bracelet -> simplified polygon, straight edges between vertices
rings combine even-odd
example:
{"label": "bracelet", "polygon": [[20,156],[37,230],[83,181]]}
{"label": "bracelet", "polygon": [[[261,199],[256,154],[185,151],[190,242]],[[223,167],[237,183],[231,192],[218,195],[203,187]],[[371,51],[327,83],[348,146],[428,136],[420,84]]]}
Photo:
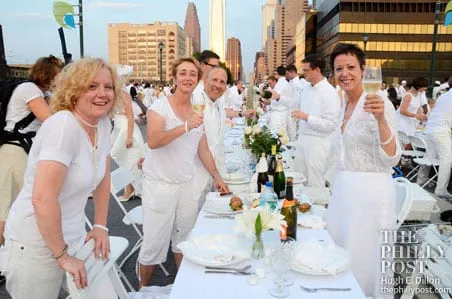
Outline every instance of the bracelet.
{"label": "bracelet", "polygon": [[93,228],[98,228],[103,230],[107,232],[108,234],[109,230],[106,226],[104,226],[99,224],[95,224],[94,223]]}
{"label": "bracelet", "polygon": [[393,133],[391,131],[391,136],[389,137],[387,141],[383,142],[381,142],[382,147],[383,146],[387,145],[391,142],[394,137]]}
{"label": "bracelet", "polygon": [[68,249],[68,245],[66,243],[61,253],[57,255],[55,255],[52,257],[56,260],[57,260],[66,254]]}
{"label": "bracelet", "polygon": [[188,121],[185,121],[184,125],[185,129],[185,132],[188,133],[189,132],[188,127]]}

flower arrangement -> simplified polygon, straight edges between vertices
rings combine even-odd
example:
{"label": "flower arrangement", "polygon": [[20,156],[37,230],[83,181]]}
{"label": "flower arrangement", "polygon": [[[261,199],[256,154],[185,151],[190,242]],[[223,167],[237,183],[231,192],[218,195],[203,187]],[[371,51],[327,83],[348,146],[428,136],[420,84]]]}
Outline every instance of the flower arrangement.
{"label": "flower arrangement", "polygon": [[244,233],[258,235],[268,230],[272,229],[276,229],[280,230],[281,226],[285,226],[287,225],[283,215],[282,215],[276,211],[272,211],[268,205],[263,206],[265,207],[249,208],[245,208],[243,213],[235,215],[236,225],[234,228],[235,231]]}
{"label": "flower arrangement", "polygon": [[247,126],[245,129],[245,135],[244,142],[246,147],[250,149],[252,154],[257,158],[264,152],[267,156],[271,154],[271,149],[272,145],[276,145],[276,149],[278,153],[282,151],[280,146],[289,143],[289,139],[284,129],[280,129],[276,134],[271,132],[266,126],[261,128],[258,124],[256,124],[252,126]]}

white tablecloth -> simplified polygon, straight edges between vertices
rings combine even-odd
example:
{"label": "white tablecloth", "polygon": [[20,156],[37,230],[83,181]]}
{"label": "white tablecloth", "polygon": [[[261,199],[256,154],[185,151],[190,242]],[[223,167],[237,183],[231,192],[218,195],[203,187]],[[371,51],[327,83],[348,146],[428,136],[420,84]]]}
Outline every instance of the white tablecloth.
{"label": "white tablecloth", "polygon": [[[257,286],[248,286],[248,276],[243,276],[227,274],[205,274],[203,266],[192,263],[184,259],[177,274],[170,297],[171,299],[194,298],[200,299],[205,298],[211,299],[216,298],[232,299],[267,298],[273,298],[268,294],[268,290],[274,286],[273,280],[275,276],[271,271]],[[293,279],[295,283],[289,287],[290,293],[290,298],[365,298],[365,297],[350,269],[333,276],[317,276],[300,274],[292,271],[289,274]],[[235,220],[223,219],[215,219],[205,218],[205,213],[201,211],[191,235],[192,236],[215,234],[223,234],[232,233]],[[313,238],[317,240],[323,240],[328,242],[332,242],[327,230],[316,230],[298,229],[297,240],[305,240]],[[305,286],[312,287],[348,287],[353,289],[349,292],[328,292],[308,293],[300,289],[297,283],[301,283]],[[275,231],[268,231],[263,234],[264,244],[276,243],[279,239],[279,233]],[[263,266],[264,259],[259,260],[249,259],[233,266],[239,267],[248,264],[252,264],[254,268]]]}

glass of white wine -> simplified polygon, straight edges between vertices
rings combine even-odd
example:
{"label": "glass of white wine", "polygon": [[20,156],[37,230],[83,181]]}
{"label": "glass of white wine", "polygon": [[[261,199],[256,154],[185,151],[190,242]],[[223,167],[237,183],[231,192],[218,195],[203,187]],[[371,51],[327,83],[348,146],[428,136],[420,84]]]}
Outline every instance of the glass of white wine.
{"label": "glass of white wine", "polygon": [[[195,113],[202,114],[203,114],[206,107],[206,102],[204,98],[205,97],[192,97],[191,100],[192,109]],[[205,129],[203,124],[203,132],[205,132]]]}
{"label": "glass of white wine", "polygon": [[367,94],[369,95],[373,94],[377,94],[377,93],[381,86],[382,82],[382,76],[381,67],[377,66],[376,67],[370,66],[366,66],[365,68],[363,80],[363,87]]}

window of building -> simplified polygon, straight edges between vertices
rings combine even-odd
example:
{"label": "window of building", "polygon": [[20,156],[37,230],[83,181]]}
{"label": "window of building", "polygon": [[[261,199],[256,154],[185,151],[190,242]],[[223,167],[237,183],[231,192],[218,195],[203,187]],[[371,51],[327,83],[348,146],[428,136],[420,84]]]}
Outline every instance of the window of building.
{"label": "window of building", "polygon": [[160,36],[165,36],[166,34],[166,30],[164,29],[161,29],[157,30],[157,35]]}

